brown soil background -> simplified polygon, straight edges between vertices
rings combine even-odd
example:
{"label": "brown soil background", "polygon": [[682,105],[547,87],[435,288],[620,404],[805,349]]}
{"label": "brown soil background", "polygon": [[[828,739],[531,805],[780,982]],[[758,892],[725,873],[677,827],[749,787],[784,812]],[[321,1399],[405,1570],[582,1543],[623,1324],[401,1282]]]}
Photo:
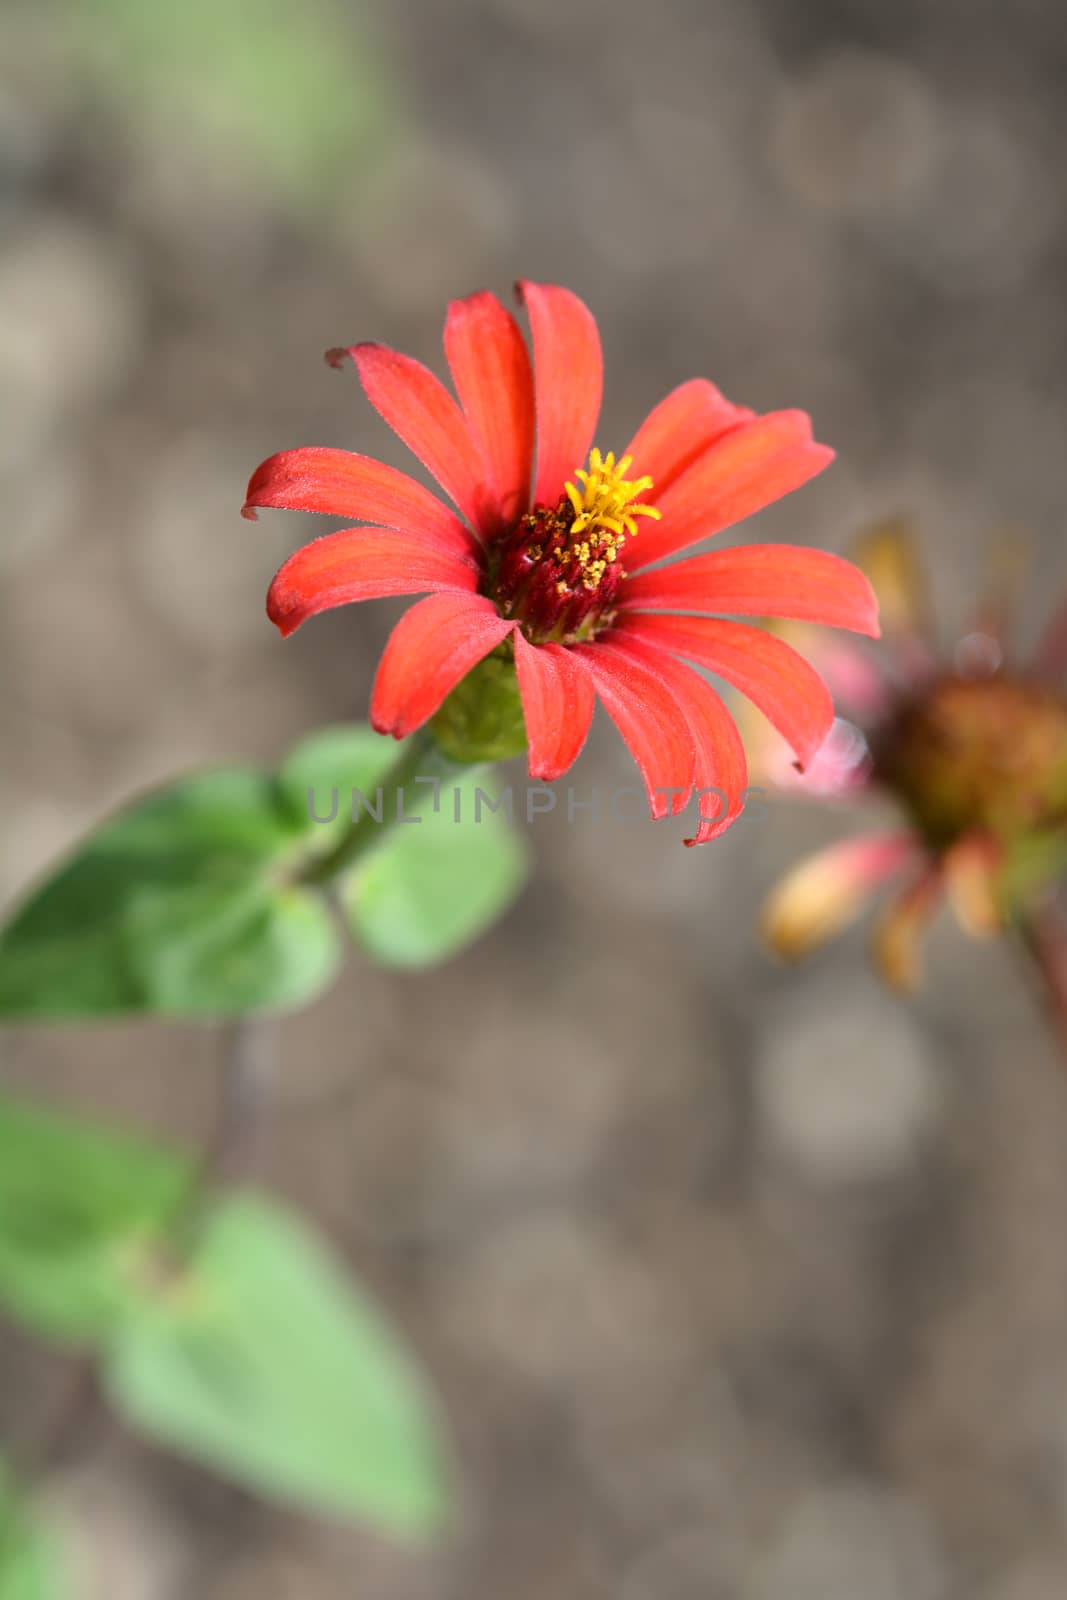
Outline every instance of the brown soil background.
{"label": "brown soil background", "polygon": [[[993,8],[968,0],[711,0],[386,2],[335,12],[336,41],[384,97],[374,127],[315,194],[281,193],[267,166],[223,130],[198,141],[201,82],[191,75],[176,119],[132,98],[139,67],[120,50],[105,91],[79,73],[71,8],[5,4],[0,17],[0,896],[7,900],[100,814],[144,786],[206,761],[274,758],[311,725],[361,715],[394,605],[334,613],[283,646],[261,614],[269,575],[310,528],[293,516],[240,521],[243,484],[257,460],[281,446],[332,442],[404,460],[347,375],[321,365],[325,347],[378,337],[437,365],[446,298],[523,275],[569,283],[597,312],[607,359],[603,445],[618,444],[668,385],[701,373],[753,407],[804,406],[840,456],[831,472],[744,531],[844,548],[860,523],[905,508],[920,518],[947,636],[964,621],[994,528],[1027,529],[1034,557],[1021,632],[1029,636],[1065,580],[1064,18],[1056,0]],[[327,1001],[284,1024],[282,1092],[263,1177],[321,1224],[392,1309],[439,1385],[461,1463],[467,1529],[451,1550],[409,1553],[371,1535],[280,1515],[111,1431],[56,1477],[50,1491],[83,1551],[85,1594],[107,1600],[496,1600],[1057,1600],[1067,1589],[1067,1083],[1010,953],[937,929],[925,993],[907,1006],[878,989],[856,933],[800,974],[775,969],[753,933],[760,897],[787,863],[841,831],[834,815],[785,807],[705,851],[685,852],[678,828],[537,825],[533,887],[489,940],[422,980],[378,972],[356,957]],[[10,1031],[0,1044],[0,1084],[191,1143],[210,1136],[222,1042],[202,1028],[142,1025]],[[63,1367],[6,1328],[0,1331],[0,1432],[24,1440],[60,1396]],[[612,728],[598,726],[575,779],[606,788],[631,778]]]}

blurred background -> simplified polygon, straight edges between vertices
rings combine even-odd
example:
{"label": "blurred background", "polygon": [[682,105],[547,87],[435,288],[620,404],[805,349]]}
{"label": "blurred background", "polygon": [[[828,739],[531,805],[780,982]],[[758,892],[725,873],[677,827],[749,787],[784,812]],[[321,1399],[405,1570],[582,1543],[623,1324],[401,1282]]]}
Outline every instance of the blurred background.
{"label": "blurred background", "polygon": [[[437,366],[446,299],[524,275],[573,286],[599,317],[608,367],[602,446],[617,447],[667,387],[698,374],[756,409],[803,406],[840,455],[832,471],[740,534],[844,548],[860,524],[903,509],[919,518],[947,636],[982,586],[990,531],[1025,529],[1033,551],[1024,633],[1063,586],[1067,203],[1062,182],[1066,32],[1057,0],[978,8],[972,0],[615,0],[366,0],[0,0],[0,898],[6,903],[98,816],[139,789],[204,762],[274,758],[312,725],[365,714],[373,665],[400,604],[334,612],[283,646],[262,613],[269,576],[313,529],[293,515],[239,520],[246,477],[264,455],[295,444],[341,444],[411,465],[325,348],[375,337]],[[466,1518],[455,1544],[428,1552],[277,1513],[109,1430],[48,1486],[81,1560],[86,1594],[113,1600],[434,1600],[555,1595],[571,1600],[1056,1600],[1067,1591],[1067,1085],[1031,994],[1005,950],[936,931],[926,989],[914,1005],[888,997],[867,972],[860,932],[798,974],[773,967],[753,931],[761,897],[785,866],[841,830],[833,814],[784,804],[697,853],[682,849],[680,827],[536,824],[534,886],[488,941],[426,978],[381,974],[356,957],[327,1001],[282,1027],[282,1103],[265,1151],[264,1178],[322,1224],[400,1320],[437,1383],[454,1433]],[[0,1047],[0,1084],[190,1143],[204,1143],[216,1119],[221,1038],[192,1025],[10,1031]],[[31,1433],[64,1379],[60,1362],[0,1328],[0,1434]],[[574,780],[607,787],[632,780],[615,730],[598,724]]]}

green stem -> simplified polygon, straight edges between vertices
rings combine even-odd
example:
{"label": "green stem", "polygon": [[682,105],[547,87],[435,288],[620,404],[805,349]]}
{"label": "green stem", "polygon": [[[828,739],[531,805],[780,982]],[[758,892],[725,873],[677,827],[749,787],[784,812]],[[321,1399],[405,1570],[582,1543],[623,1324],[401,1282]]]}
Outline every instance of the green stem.
{"label": "green stem", "polygon": [[380,821],[367,809],[354,820],[337,844],[324,855],[311,860],[303,869],[300,880],[303,884],[324,886],[335,882],[362,856],[384,841],[400,816],[411,816],[418,804],[426,799],[426,786],[416,783],[416,779],[443,779],[454,776],[465,769],[442,753],[433,737],[424,729],[404,740],[397,758],[381,784],[384,807]]}

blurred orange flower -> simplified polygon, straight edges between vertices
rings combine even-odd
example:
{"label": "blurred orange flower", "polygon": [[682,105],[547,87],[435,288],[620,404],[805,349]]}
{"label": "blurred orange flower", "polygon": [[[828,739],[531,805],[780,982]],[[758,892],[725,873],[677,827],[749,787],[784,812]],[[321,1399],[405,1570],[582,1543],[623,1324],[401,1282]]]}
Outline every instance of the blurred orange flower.
{"label": "blurred orange flower", "polygon": [[892,985],[909,989],[919,980],[921,935],[946,896],[966,932],[983,938],[1023,919],[1067,868],[1067,702],[1061,686],[1067,662],[1067,605],[1053,619],[1031,659],[1018,663],[1009,654],[1002,586],[944,658],[936,647],[915,539],[908,527],[897,523],[876,529],[861,541],[857,553],[879,596],[886,647],[879,662],[842,642],[812,650],[843,711],[806,773],[796,772],[768,729],[759,743],[764,774],[781,789],[823,799],[879,791],[892,796],[902,812],[902,827],[843,840],[801,863],[775,888],[764,910],[763,926],[771,946],[789,959],[807,955],[858,917],[880,888],[895,882],[897,892],[875,926],[874,953],[878,967]]}

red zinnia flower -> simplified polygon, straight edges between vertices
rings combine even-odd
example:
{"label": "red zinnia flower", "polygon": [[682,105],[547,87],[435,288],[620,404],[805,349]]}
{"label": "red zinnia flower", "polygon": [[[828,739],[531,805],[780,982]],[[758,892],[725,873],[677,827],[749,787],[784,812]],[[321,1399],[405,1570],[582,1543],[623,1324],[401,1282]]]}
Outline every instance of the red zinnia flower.
{"label": "red zinnia flower", "polygon": [[318,611],[379,596],[429,593],[400,620],[385,649],[374,687],[370,720],[378,731],[402,738],[429,721],[464,677],[492,652],[513,652],[533,778],[555,780],[572,765],[584,744],[598,694],[640,767],[654,816],[680,812],[695,789],[705,794],[696,843],[715,837],[740,813],[746,781],[745,753],[735,725],[715,690],[685,661],[710,670],[742,690],[786,737],[803,764],[816,752],[832,721],[831,699],[822,681],[796,651],[760,629],[712,613],[795,618],[878,634],[876,602],[866,578],[849,562],[817,550],[770,545],[723,549],[664,566],[663,561],[769,505],[822,470],[833,453],[813,440],[808,416],[797,410],[761,416],[729,402],[701,378],[679,386],[652,411],[619,458],[591,449],[602,398],[602,356],[596,323],[582,301],[563,288],[523,282],[518,289],[532,324],[533,364],[515,318],[485,291],[450,305],[443,342],[459,401],[418,361],[375,343],[328,353],[332,365],[351,356],[369,399],[456,504],[459,516],[427,489],[392,467],[340,449],[297,449],[268,458],[251,478],[245,508],[278,507],[336,514],[369,524],[326,535],[298,551],[279,571],[270,588],[267,612],[285,636]]}

